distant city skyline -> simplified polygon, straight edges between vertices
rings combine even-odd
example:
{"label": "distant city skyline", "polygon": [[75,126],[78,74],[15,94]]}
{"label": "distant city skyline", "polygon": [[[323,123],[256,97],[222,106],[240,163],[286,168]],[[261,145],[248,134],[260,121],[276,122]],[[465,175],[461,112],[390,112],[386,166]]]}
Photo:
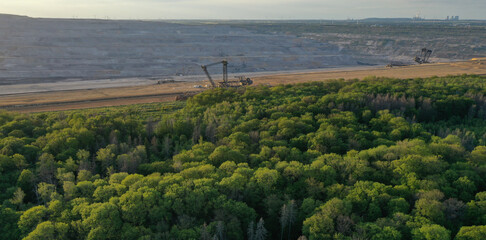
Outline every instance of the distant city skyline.
{"label": "distant city skyline", "polygon": [[81,1],[63,0],[1,0],[0,5],[0,13],[22,15],[33,17],[62,18],[141,19],[271,19],[359,19],[376,17],[381,18],[410,18],[419,14],[422,18],[433,19],[445,19],[452,16],[458,16],[462,19],[485,19],[486,1],[482,0],[377,0],[254,0],[133,0],[85,0]]}

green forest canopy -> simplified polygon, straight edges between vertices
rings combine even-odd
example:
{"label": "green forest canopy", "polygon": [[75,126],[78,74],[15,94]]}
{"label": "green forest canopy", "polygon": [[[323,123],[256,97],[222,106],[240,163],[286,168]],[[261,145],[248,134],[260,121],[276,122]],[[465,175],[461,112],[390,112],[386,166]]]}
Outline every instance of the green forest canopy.
{"label": "green forest canopy", "polygon": [[486,230],[486,77],[464,75],[421,79],[390,79],[370,77],[364,80],[319,82],[294,85],[260,86],[243,89],[214,89],[194,96],[185,103],[143,105],[63,112],[41,113],[30,115],[0,112],[0,235],[5,239],[259,239],[484,239]]}

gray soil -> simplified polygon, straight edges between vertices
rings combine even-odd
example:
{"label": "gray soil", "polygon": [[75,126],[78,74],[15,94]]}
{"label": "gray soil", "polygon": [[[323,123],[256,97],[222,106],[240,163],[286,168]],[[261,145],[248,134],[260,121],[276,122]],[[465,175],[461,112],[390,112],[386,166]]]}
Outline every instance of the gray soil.
{"label": "gray soil", "polygon": [[[194,81],[205,79],[200,65],[228,59],[230,76],[263,74],[273,72],[298,72],[337,68],[362,67],[370,65],[385,65],[396,60],[412,64],[415,51],[425,46],[435,49],[434,61],[450,61],[485,55],[486,51],[484,39],[486,35],[486,25],[427,25],[384,25],[371,23],[360,25],[345,23],[334,25],[327,23],[320,24],[273,22],[269,23],[173,21],[138,21],[59,19],[40,19],[0,14],[0,95],[23,93],[142,85],[168,81]],[[208,70],[218,79],[222,66],[214,66]]]}
{"label": "gray soil", "polygon": [[[357,62],[352,56],[345,54],[335,45],[284,34],[259,34],[240,28],[216,24],[181,24],[152,21],[119,21],[52,19],[36,19],[4,16],[0,21],[0,81],[1,85],[102,79],[137,78],[165,79],[170,77],[203,74],[200,65],[228,59],[229,73],[311,69],[341,66],[356,66]],[[221,72],[221,67],[215,66],[209,70],[215,74]]]}

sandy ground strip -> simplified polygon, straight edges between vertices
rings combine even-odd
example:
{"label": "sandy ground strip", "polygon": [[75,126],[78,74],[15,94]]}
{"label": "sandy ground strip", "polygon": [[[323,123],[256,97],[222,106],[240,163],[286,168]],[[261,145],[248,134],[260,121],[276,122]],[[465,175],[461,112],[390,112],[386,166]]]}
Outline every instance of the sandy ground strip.
{"label": "sandy ground strip", "polygon": [[[198,82],[179,82],[163,84],[142,85],[138,86],[82,90],[60,91],[6,95],[0,96],[0,108],[7,109],[12,111],[31,112],[53,111],[97,107],[125,105],[140,103],[162,102],[167,101],[174,101],[177,95],[189,92],[201,91],[205,90],[194,88],[194,85],[206,85],[208,81],[200,81]],[[274,74],[253,77],[254,85],[258,85],[262,84],[267,85],[290,84],[314,81],[326,81],[332,79],[362,79],[369,76],[400,78],[411,78],[468,74],[486,75],[486,58],[462,62],[429,64],[400,67],[386,68],[384,67],[355,70],[346,69],[342,70],[329,70],[317,72]]]}

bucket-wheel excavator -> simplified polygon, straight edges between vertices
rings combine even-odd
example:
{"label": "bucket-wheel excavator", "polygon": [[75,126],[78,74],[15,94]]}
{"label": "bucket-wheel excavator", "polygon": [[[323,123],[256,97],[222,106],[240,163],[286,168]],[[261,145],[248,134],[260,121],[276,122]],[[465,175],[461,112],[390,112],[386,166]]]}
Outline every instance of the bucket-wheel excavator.
{"label": "bucket-wheel excavator", "polygon": [[[239,80],[228,81],[228,76],[227,67],[228,63],[226,59],[222,61],[213,63],[205,65],[201,65],[201,66],[210,82],[210,88],[227,88],[231,87],[235,88],[245,86],[251,85],[254,83],[251,79],[244,76],[234,76]],[[223,66],[223,81],[221,82],[216,83],[211,76],[208,71],[207,68],[218,64],[222,64]],[[176,101],[181,101],[186,100],[190,97],[193,96],[199,92],[186,92],[186,93],[176,96]],[[200,85],[195,85],[198,86]]]}
{"label": "bucket-wheel excavator", "polygon": [[[230,81],[228,81],[228,74],[227,69],[228,61],[226,60],[222,60],[222,61],[209,64],[201,66],[210,82],[211,86],[211,88],[221,88],[238,87],[251,85],[254,82],[249,78],[247,78],[243,76],[237,76],[238,80]],[[222,63],[223,67],[223,82],[221,82],[215,83],[208,71],[207,68],[211,66],[217,65]]]}
{"label": "bucket-wheel excavator", "polygon": [[432,53],[432,50],[425,48],[424,47],[421,51],[421,54],[416,56],[414,59],[414,61],[420,64],[429,63],[428,61]]}

